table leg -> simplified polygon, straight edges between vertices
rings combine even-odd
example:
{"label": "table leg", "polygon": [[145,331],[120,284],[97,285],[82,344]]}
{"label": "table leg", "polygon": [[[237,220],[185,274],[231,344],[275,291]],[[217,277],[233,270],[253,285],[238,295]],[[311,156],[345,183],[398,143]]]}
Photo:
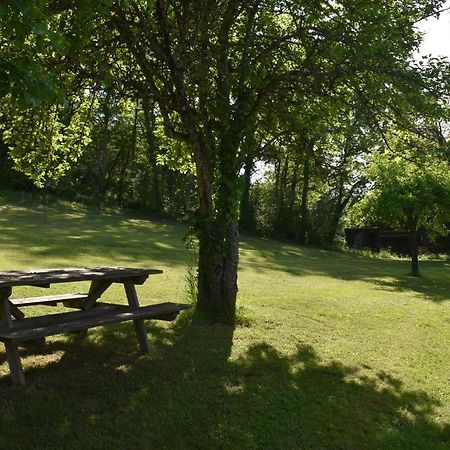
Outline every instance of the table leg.
{"label": "table leg", "polygon": [[5,343],[7,358],[10,370],[12,381],[14,385],[24,386],[26,384],[20,357],[18,350],[17,344],[9,343]]}
{"label": "table leg", "polygon": [[[143,319],[138,319],[133,321],[140,349],[142,353],[149,353],[151,349],[149,343],[146,329],[144,323]],[[129,305],[131,309],[137,309],[140,307],[136,291],[135,286],[132,280],[125,280],[124,285]]]}
{"label": "table leg", "polygon": [[90,288],[88,294],[88,298],[85,302],[83,309],[89,309],[93,307],[97,301],[106,290],[111,286],[112,282],[111,280],[92,280]]}
{"label": "table leg", "polygon": [[[25,379],[19,354],[17,344],[13,343],[5,343],[6,354],[13,384],[23,386],[25,385]],[[11,294],[11,288],[0,289],[0,321],[2,325],[8,328],[14,327],[11,315],[11,305],[9,301],[9,298]]]}
{"label": "table leg", "polygon": [[[96,302],[107,289],[111,286],[112,282],[109,280],[93,280],[91,283],[90,288],[88,293],[88,297],[81,306],[85,311],[94,307]],[[86,338],[88,331],[87,329],[75,332],[78,341]]]}
{"label": "table leg", "polygon": [[25,314],[18,308],[14,304],[10,303],[10,307],[12,316],[14,316],[17,320],[21,320],[25,318]]}

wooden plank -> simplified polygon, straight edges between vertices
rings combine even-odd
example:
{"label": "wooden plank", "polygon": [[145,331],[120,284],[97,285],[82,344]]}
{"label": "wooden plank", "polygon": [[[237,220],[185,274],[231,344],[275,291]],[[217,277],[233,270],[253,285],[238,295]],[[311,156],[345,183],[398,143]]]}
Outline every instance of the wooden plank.
{"label": "wooden plank", "polygon": [[107,279],[120,282],[122,280],[129,278],[135,278],[144,277],[155,274],[161,274],[163,270],[155,269],[125,268],[119,267],[117,268],[107,267],[101,268],[80,268],[52,269],[33,271],[16,271],[0,272],[0,287],[5,287],[31,285],[39,286],[43,287],[53,283],[57,283],[81,281]]}
{"label": "wooden plank", "polygon": [[48,336],[73,332],[81,330],[105,325],[133,320],[153,319],[157,320],[161,317],[180,312],[182,310],[189,308],[189,305],[172,303],[164,303],[162,304],[152,305],[133,310],[126,306],[119,306],[113,309],[105,310],[98,308],[87,311],[79,311],[40,317],[36,318],[27,318],[16,322],[13,328],[0,327],[0,341],[9,342],[18,342]]}
{"label": "wooden plank", "polygon": [[[142,319],[134,319],[134,325],[136,334],[138,341],[139,347],[142,353],[148,353],[151,351],[146,329],[144,323]],[[128,302],[131,310],[135,311],[139,310],[140,307],[135,286],[131,279],[124,282],[124,286],[126,293]]]}
{"label": "wooden plank", "polygon": [[88,298],[87,294],[74,293],[72,294],[64,294],[45,296],[12,299],[10,300],[13,305],[21,307],[28,306],[49,304],[50,305],[57,305],[57,303],[74,300],[84,300]]}
{"label": "wooden plank", "polygon": [[[48,326],[54,323],[61,323],[79,320],[86,318],[94,318],[102,315],[106,313],[105,308],[94,308],[90,310],[74,311],[44,315],[35,317],[29,317],[19,321],[14,321],[14,325],[13,329],[18,331],[32,327],[36,327],[38,328]],[[125,305],[109,305],[106,310],[115,311],[127,311],[130,309]],[[0,330],[4,329],[0,326]]]}
{"label": "wooden plank", "polygon": [[173,311],[175,312],[166,313],[156,316],[152,319],[166,321],[171,321],[175,320],[179,313],[179,311]]}
{"label": "wooden plank", "polygon": [[148,277],[148,275],[142,275],[144,276],[133,277],[132,280],[135,285],[140,285],[144,284]]}
{"label": "wooden plank", "polygon": [[[101,301],[103,302],[96,302],[90,310],[92,309],[95,310],[103,308],[123,308],[127,309],[128,308],[126,305],[112,304],[114,303],[105,302]],[[65,306],[69,308],[77,309],[80,310],[84,310],[84,303],[72,302],[68,302]]]}

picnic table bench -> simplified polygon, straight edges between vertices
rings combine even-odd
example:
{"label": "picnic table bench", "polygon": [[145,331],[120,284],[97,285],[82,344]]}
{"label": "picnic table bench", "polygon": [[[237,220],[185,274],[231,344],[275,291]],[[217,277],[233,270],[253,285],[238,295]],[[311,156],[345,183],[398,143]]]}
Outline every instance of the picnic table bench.
{"label": "picnic table bench", "polygon": [[[145,353],[151,351],[143,319],[149,319],[170,321],[175,319],[181,310],[188,308],[188,305],[168,302],[146,306],[140,306],[135,286],[143,284],[149,275],[162,274],[159,269],[112,268],[99,268],[48,269],[30,272],[18,271],[0,272],[0,341],[4,342],[12,380],[15,385],[25,385],[25,380],[18,350],[19,343],[41,339],[48,336],[73,332],[82,332],[90,328],[133,320],[140,350]],[[11,298],[12,288],[20,286],[30,286],[46,288],[55,283],[65,283],[79,281],[91,281],[88,293],[75,293],[23,298]],[[61,303],[65,306],[77,310],[73,311],[44,315],[36,317],[25,317],[22,307],[41,305],[55,306]],[[108,288],[116,282],[124,285],[128,305],[114,304],[98,301]]]}

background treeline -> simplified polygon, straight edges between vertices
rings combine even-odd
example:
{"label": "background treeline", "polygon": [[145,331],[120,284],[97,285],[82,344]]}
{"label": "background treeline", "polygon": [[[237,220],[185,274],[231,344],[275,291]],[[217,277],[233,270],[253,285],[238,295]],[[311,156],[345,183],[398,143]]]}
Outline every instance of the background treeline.
{"label": "background treeline", "polygon": [[[427,174],[429,186],[439,175],[442,189],[448,189],[449,170],[448,133],[446,120],[419,116],[416,111],[403,109],[403,122],[391,116],[381,128],[382,121],[369,115],[351,91],[343,98],[330,98],[320,103],[313,101],[314,110],[308,110],[307,121],[303,111],[299,111],[295,99],[280,99],[258,117],[257,131],[243,140],[247,155],[240,173],[240,225],[242,230],[274,238],[321,246],[331,246],[345,225],[373,225],[407,230],[406,217],[400,205],[392,205],[400,214],[398,218],[384,210],[388,200],[383,198],[381,210],[376,213],[367,206],[375,187],[373,174],[378,170],[386,175],[383,185],[386,191],[390,179],[393,183],[392,198],[398,197],[399,181],[396,177],[395,161],[410,169],[409,179],[415,173]],[[26,110],[15,108],[13,102],[3,101],[3,118],[7,118],[0,143],[0,182],[2,187],[26,191],[42,191],[96,206],[104,205],[136,209],[160,216],[191,220],[196,211],[195,167],[183,143],[167,139],[159,108],[150,98],[111,84],[84,85],[61,104],[37,106]],[[420,223],[421,229],[428,227],[432,237],[445,245],[448,232],[446,215],[442,213],[436,223]],[[409,186],[412,191],[423,196],[418,186]],[[425,203],[434,199],[424,198]]]}
{"label": "background treeline", "polygon": [[30,116],[17,115],[13,125],[5,130],[3,139],[0,144],[1,160],[0,174],[2,187],[26,190],[42,190],[91,205],[105,205],[139,209],[156,214],[164,214],[180,219],[194,206],[194,179],[189,161],[179,161],[176,145],[169,145],[160,128],[155,104],[146,99],[126,98],[111,89],[97,90],[93,88],[69,99],[63,106],[54,107],[50,113],[45,107],[27,111]]}

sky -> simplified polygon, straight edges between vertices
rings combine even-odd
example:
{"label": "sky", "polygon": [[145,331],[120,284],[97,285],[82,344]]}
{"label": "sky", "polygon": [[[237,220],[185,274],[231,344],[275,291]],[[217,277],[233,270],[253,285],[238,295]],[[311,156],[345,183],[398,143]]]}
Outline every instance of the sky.
{"label": "sky", "polygon": [[[434,18],[430,18],[419,23],[418,26],[419,30],[425,33],[424,39],[421,46],[419,54],[424,55],[432,54],[434,56],[446,56],[450,58],[450,10],[442,13],[438,19]],[[450,7],[450,0],[445,2],[444,8]]]}

